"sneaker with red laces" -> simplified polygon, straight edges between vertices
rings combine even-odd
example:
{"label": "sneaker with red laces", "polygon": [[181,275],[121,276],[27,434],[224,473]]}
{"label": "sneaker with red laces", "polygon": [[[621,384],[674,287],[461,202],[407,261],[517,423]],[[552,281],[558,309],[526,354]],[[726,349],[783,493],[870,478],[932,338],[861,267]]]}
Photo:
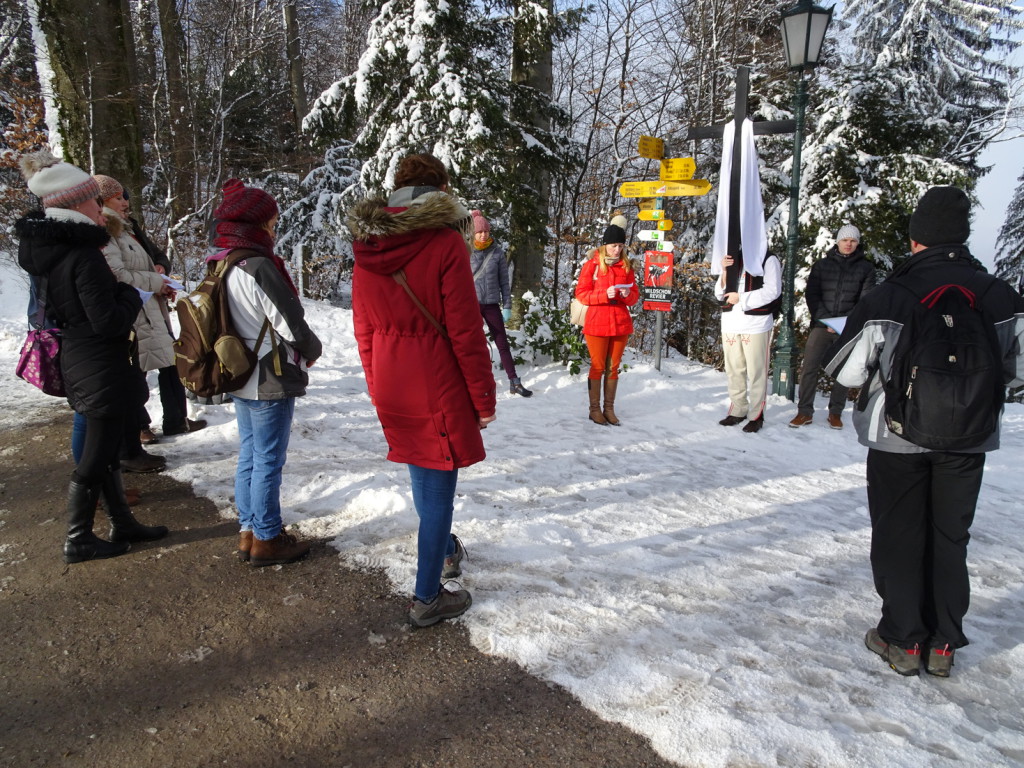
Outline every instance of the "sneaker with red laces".
{"label": "sneaker with red laces", "polygon": [[876,628],[870,628],[865,637],[865,645],[870,650],[883,658],[895,672],[904,676],[911,676],[919,674],[921,659],[920,645],[915,643],[911,648],[904,648],[888,643],[882,639]]}
{"label": "sneaker with red laces", "polygon": [[936,647],[930,648],[926,665],[926,671],[928,674],[940,677],[949,677],[951,669],[954,663],[954,656],[955,650],[947,644],[940,648]]}

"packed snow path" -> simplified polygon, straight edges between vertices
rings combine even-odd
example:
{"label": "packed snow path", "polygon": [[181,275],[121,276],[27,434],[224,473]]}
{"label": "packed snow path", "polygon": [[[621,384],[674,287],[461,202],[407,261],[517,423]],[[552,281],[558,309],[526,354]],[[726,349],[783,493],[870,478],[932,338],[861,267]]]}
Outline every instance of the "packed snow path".
{"label": "packed snow path", "polygon": [[[969,557],[974,596],[965,627],[972,644],[958,652],[951,679],[899,677],[863,646],[863,632],[877,620],[878,605],[868,563],[869,529],[864,482],[864,456],[846,412],[847,429],[828,429],[821,398],[814,425],[797,430],[786,427],[796,408],[779,397],[769,400],[765,429],[754,436],[716,424],[727,409],[725,375],[675,357],[656,372],[647,360],[630,360],[615,405],[623,427],[598,427],[587,420],[586,382],[556,365],[519,369],[534,398],[499,397],[498,419],[484,434],[489,460],[461,472],[454,526],[470,552],[461,582],[475,597],[464,621],[479,649],[513,659],[537,675],[566,687],[597,713],[646,735],[664,756],[686,766],[1008,766],[1024,764],[1024,559],[1020,526],[1024,447],[1024,406],[1010,405],[1004,418],[1003,449],[989,456]],[[367,395],[352,336],[350,311],[307,302],[308,320],[325,342],[325,355],[311,371],[310,393],[298,402],[283,489],[285,517],[306,535],[331,538],[347,566],[384,568],[399,602],[411,591],[415,566],[415,519],[405,467],[384,461],[386,446]],[[151,450],[167,455],[170,473],[216,501],[229,517],[237,436],[230,406],[203,408],[211,427],[192,435],[163,440]],[[24,334],[22,286],[7,279],[0,286],[0,358],[11,373]],[[0,394],[0,420],[16,423],[28,409],[67,409],[10,375]],[[149,410],[159,425],[159,403],[153,376]],[[495,369],[502,393],[508,385]]]}

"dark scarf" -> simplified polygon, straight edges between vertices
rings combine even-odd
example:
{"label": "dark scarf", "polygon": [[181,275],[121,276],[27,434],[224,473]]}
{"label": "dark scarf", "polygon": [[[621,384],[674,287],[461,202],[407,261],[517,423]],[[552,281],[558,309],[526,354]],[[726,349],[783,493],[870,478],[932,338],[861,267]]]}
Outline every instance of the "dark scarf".
{"label": "dark scarf", "polygon": [[217,221],[215,227],[216,234],[213,240],[214,247],[226,250],[241,249],[253,250],[267,256],[275,266],[293,293],[298,296],[298,291],[281,258],[274,253],[274,238],[262,227],[252,223],[232,221]]}

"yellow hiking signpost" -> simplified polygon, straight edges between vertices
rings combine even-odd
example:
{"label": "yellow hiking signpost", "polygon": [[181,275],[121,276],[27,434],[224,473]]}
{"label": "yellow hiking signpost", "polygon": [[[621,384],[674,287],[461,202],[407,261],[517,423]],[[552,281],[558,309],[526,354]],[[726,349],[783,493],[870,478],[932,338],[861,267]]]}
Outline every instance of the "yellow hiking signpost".
{"label": "yellow hiking signpost", "polygon": [[[673,229],[673,221],[665,217],[664,197],[703,196],[711,190],[711,183],[705,179],[693,179],[696,169],[694,158],[665,158],[665,143],[663,139],[649,136],[639,136],[638,153],[643,158],[660,161],[659,181],[626,182],[620,186],[619,195],[624,198],[638,198],[638,220],[653,223],[654,229],[638,231],[637,236],[641,242],[657,243],[657,251],[646,251],[644,288],[645,292],[644,309],[658,309],[655,328],[655,338],[662,338],[664,312],[671,308],[671,278],[674,243],[665,239],[666,233]],[[655,368],[660,371],[661,345],[656,343]]]}
{"label": "yellow hiking signpost", "polygon": [[625,198],[650,197],[704,196],[711,190],[711,184],[706,178],[686,181],[644,181],[623,183],[620,188],[620,196]]}
{"label": "yellow hiking signpost", "polygon": [[638,154],[642,157],[661,160],[664,156],[664,143],[663,139],[655,137],[640,135],[638,145]]}
{"label": "yellow hiking signpost", "polygon": [[693,158],[672,158],[670,159],[662,159],[660,165],[660,173],[659,177],[661,181],[683,181],[692,179],[696,170],[695,162]]}

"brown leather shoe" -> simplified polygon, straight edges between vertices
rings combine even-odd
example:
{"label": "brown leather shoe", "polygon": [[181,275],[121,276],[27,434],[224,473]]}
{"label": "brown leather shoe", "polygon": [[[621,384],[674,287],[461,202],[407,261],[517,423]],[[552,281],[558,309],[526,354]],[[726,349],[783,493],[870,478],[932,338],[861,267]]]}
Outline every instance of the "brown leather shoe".
{"label": "brown leather shoe", "polygon": [[310,543],[297,540],[294,536],[283,530],[275,538],[265,541],[253,536],[249,562],[254,567],[292,563],[306,556],[310,549]]}
{"label": "brown leather shoe", "polygon": [[140,431],[140,443],[143,445],[148,445],[158,443],[159,439],[148,426]]}
{"label": "brown leather shoe", "polygon": [[253,540],[253,532],[250,530],[240,532],[238,547],[236,553],[238,558],[244,562],[249,562]]}
{"label": "brown leather shoe", "polygon": [[796,428],[812,424],[812,416],[798,413],[789,423],[789,427]]}
{"label": "brown leather shoe", "polygon": [[830,414],[827,419],[829,426],[833,429],[842,429],[844,425],[840,415]]}

